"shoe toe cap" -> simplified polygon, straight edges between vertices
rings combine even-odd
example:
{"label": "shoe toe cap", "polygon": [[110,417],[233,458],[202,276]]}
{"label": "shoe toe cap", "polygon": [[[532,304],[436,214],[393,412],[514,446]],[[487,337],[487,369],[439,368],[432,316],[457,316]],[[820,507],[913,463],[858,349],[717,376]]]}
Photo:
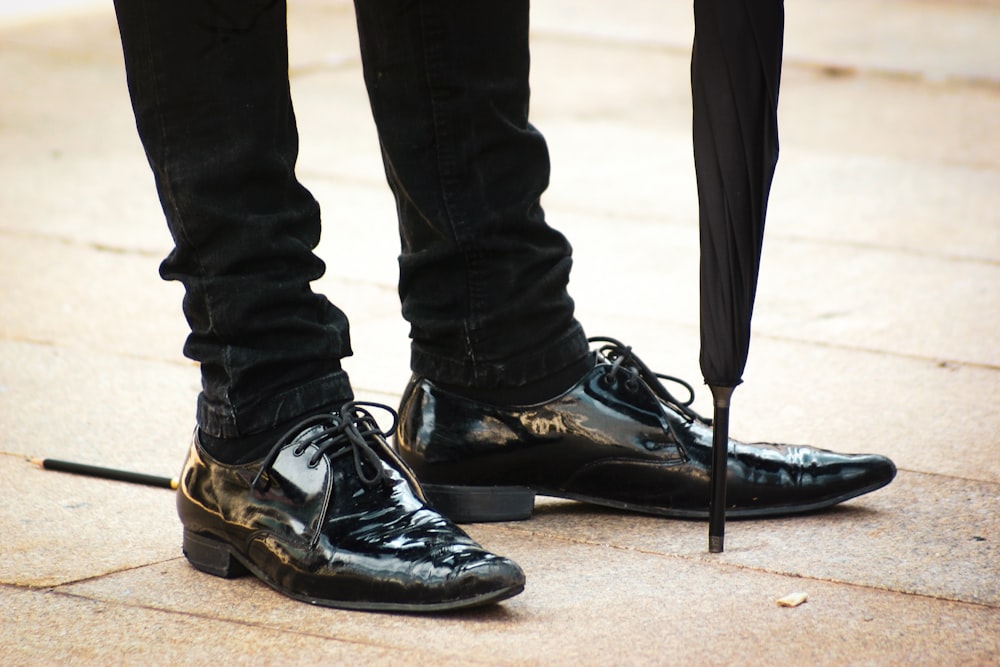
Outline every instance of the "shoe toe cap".
{"label": "shoe toe cap", "polygon": [[453,593],[459,598],[479,598],[502,599],[516,595],[525,587],[525,575],[522,569],[513,561],[507,558],[484,552],[484,556],[454,569],[450,577]]}

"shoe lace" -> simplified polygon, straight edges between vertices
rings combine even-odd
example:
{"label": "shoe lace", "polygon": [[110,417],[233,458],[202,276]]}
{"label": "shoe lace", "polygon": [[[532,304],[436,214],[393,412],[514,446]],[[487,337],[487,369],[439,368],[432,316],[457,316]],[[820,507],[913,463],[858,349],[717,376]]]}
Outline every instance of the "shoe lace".
{"label": "shoe lace", "polygon": [[[620,376],[624,377],[625,386],[631,391],[636,391],[639,387],[640,379],[660,401],[681,414],[689,421],[700,421],[706,424],[711,424],[711,420],[701,415],[690,407],[696,395],[691,384],[678,377],[652,371],[632,350],[631,346],[626,345],[616,339],[608,337],[592,337],[587,340],[592,344],[601,344],[596,351],[612,363],[605,377],[609,383]],[[666,381],[679,385],[685,389],[688,395],[686,400],[680,400],[669,391],[662,381]]]}
{"label": "shoe lace", "polygon": [[[318,447],[306,464],[310,467],[316,467],[324,456],[329,456],[332,461],[349,454],[353,455],[355,469],[360,480],[368,488],[374,487],[384,480],[384,471],[380,457],[366,440],[373,436],[389,438],[395,430],[397,423],[396,411],[382,403],[350,401],[334,412],[311,416],[292,426],[275,444],[264,459],[259,470],[251,483],[253,489],[263,490],[265,474],[271,470],[281,451],[306,429],[315,426],[324,426],[297,443],[292,455],[301,456],[310,445]],[[392,425],[386,432],[380,429],[376,420],[367,408],[377,408],[391,414]],[[366,467],[374,472],[366,471]]]}

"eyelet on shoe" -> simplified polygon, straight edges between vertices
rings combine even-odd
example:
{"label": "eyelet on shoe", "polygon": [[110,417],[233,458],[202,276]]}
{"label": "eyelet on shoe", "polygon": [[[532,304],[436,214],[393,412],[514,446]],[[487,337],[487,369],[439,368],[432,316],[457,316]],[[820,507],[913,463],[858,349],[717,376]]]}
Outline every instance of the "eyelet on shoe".
{"label": "eyelet on shoe", "polygon": [[633,377],[624,382],[626,390],[633,394],[638,392],[639,388],[639,384],[637,380]]}
{"label": "eyelet on shoe", "polygon": [[262,471],[252,482],[251,485],[252,490],[262,494],[268,492],[271,487],[271,480],[267,473]]}
{"label": "eyelet on shoe", "polygon": [[314,469],[318,467],[320,462],[320,457],[309,458],[311,459],[307,463],[307,468]]}
{"label": "eyelet on shoe", "polygon": [[300,457],[306,451],[306,446],[300,445],[295,447],[292,451],[292,455],[295,457]]}

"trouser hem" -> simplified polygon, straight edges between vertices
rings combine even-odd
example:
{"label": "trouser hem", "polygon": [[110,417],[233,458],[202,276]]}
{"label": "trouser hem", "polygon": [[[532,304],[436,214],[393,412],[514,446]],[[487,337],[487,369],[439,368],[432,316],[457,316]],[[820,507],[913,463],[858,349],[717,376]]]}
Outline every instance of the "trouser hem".
{"label": "trouser hem", "polygon": [[348,375],[345,371],[339,370],[301,385],[240,406],[210,403],[203,393],[199,396],[197,410],[197,421],[199,429],[216,438],[239,438],[273,429],[279,425],[316,411],[325,406],[353,400],[353,393]]}
{"label": "trouser hem", "polygon": [[444,357],[424,350],[415,342],[411,348],[411,368],[415,374],[440,383],[480,388],[507,387],[517,387],[538,380],[578,362],[589,354],[589,344],[583,329],[579,323],[575,322],[566,334],[549,343],[512,358],[500,361],[485,361],[468,357],[460,359]]}

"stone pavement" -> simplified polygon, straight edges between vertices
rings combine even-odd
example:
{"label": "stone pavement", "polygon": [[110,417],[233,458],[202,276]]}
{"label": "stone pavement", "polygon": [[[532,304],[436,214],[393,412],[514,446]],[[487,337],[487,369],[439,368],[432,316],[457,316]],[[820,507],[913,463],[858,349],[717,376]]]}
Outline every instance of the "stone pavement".
{"label": "stone pavement", "polygon": [[[283,598],[250,577],[228,582],[192,571],[180,554],[180,530],[169,491],[38,470],[24,456],[65,458],[167,475],[176,474],[187,447],[199,377],[179,352],[185,333],[178,285],[160,282],[156,266],[171,246],[131,119],[113,13],[105,4],[83,12],[62,8],[40,19],[0,13],[0,443],[4,501],[0,507],[0,664],[315,664],[341,660],[351,664],[1000,664],[1000,3],[987,1],[800,0],[787,6],[786,59],[781,98],[782,156],[772,197],[750,362],[732,412],[733,433],[748,439],[775,438],[892,456],[901,470],[893,485],[814,517],[729,523],[726,554],[708,555],[705,524],[615,513],[562,501],[544,501],[531,522],[468,526],[478,541],[521,562],[529,579],[525,593],[492,609],[429,617],[351,613],[312,607]],[[544,201],[551,222],[568,233],[577,251],[573,288],[587,331],[622,338],[656,369],[697,381],[697,237],[688,86],[690,2],[537,0],[533,9],[533,119],[550,140],[554,179]],[[356,354],[347,365],[360,395],[393,403],[407,378],[407,331],[397,312],[394,208],[384,181],[361,78],[351,6],[343,1],[295,0],[290,13],[292,79],[302,138],[301,178],[323,204],[327,232],[319,250],[330,269],[318,285],[353,317]],[[809,593],[803,606],[779,609],[774,600],[794,590]],[[709,413],[707,390],[696,405]]]}

